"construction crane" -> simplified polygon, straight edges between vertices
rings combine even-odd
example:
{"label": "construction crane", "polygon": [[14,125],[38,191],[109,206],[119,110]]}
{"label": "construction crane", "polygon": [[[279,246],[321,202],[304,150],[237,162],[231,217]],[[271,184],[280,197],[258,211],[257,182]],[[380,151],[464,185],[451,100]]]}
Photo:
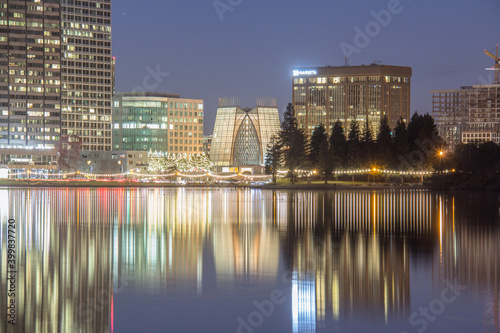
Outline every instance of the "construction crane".
{"label": "construction crane", "polygon": [[500,84],[500,67],[499,48],[497,44],[496,47],[496,53],[495,55],[485,49],[484,52],[487,55],[495,60],[495,63],[493,67],[491,68],[486,68],[486,70],[494,70],[495,72],[495,79],[494,83],[496,84]]}

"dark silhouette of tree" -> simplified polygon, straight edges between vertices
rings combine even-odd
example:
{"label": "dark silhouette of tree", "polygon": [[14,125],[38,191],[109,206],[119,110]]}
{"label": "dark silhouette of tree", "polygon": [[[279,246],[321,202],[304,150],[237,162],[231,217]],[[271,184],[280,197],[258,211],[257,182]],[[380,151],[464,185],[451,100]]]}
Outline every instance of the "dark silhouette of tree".
{"label": "dark silhouette of tree", "polygon": [[317,169],[319,163],[321,150],[325,145],[328,146],[328,135],[325,128],[323,124],[318,125],[312,133],[310,141],[308,158],[312,169]]}
{"label": "dark silhouette of tree", "polygon": [[282,124],[282,129],[280,133],[281,145],[282,143],[284,158],[284,164],[289,170],[291,177],[291,183],[293,184],[295,180],[296,170],[306,166],[306,142],[305,135],[302,129],[298,128],[298,123],[295,116],[293,105],[289,103],[285,112]]}
{"label": "dark silhouette of tree", "polygon": [[330,152],[332,168],[334,170],[338,170],[342,168],[346,168],[347,162],[348,149],[348,145],[342,124],[340,121],[336,121],[333,126],[331,134],[329,139],[330,147]]}
{"label": "dark silhouette of tree", "polygon": [[389,125],[388,118],[384,115],[380,120],[379,127],[376,140],[375,159],[376,165],[382,168],[386,168],[390,165],[391,161],[391,154],[392,138],[391,129]]}
{"label": "dark silhouette of tree", "polygon": [[391,152],[391,167],[396,170],[404,171],[408,170],[408,158],[409,148],[408,143],[409,141],[408,136],[408,132],[404,120],[400,117],[394,130],[394,135],[392,147]]}
{"label": "dark silhouette of tree", "polygon": [[410,152],[409,159],[410,164],[412,164],[415,169],[430,169],[435,159],[437,154],[443,147],[443,140],[439,137],[433,117],[428,114],[420,115],[416,112],[415,112],[408,125],[408,144]]}
{"label": "dark silhouette of tree", "polygon": [[360,168],[361,164],[360,154],[361,154],[360,136],[361,136],[358,122],[355,120],[351,121],[351,122],[347,140],[348,145],[347,164],[347,168],[352,170]]}
{"label": "dark silhouette of tree", "polygon": [[328,137],[326,134],[325,139],[325,140],[320,143],[319,152],[319,157],[318,162],[317,169],[320,175],[323,175],[324,181],[325,179],[325,184],[327,184],[328,179],[331,174],[333,170],[333,165],[331,162],[330,149],[329,144]]}
{"label": "dark silhouette of tree", "polygon": [[281,126],[280,138],[282,145],[286,147],[290,145],[290,141],[294,133],[298,128],[298,123],[296,119],[294,110],[293,105],[289,103],[284,114],[283,119]]}
{"label": "dark silhouette of tree", "polygon": [[282,166],[283,162],[283,156],[281,143],[278,137],[273,135],[270,140],[267,146],[267,150],[265,162],[266,174],[272,174],[273,180],[273,184],[276,185],[277,179],[277,173],[278,169]]}
{"label": "dark silhouette of tree", "polygon": [[373,165],[373,161],[375,144],[373,132],[370,122],[367,119],[364,124],[363,128],[363,132],[362,132],[360,145],[361,145],[360,152],[361,150],[361,166],[364,167],[369,168]]}

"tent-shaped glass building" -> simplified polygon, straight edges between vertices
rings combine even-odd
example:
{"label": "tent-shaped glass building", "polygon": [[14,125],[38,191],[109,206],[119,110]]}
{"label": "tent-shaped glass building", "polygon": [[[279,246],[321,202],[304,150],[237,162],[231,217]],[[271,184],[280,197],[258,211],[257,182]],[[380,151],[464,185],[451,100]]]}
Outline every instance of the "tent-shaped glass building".
{"label": "tent-shaped glass building", "polygon": [[253,109],[239,107],[239,98],[220,98],[216,118],[210,154],[212,160],[218,171],[244,171],[261,172],[265,162],[267,146],[272,135],[277,135],[280,130],[280,122],[276,99],[272,98],[261,98],[257,99],[257,106]]}

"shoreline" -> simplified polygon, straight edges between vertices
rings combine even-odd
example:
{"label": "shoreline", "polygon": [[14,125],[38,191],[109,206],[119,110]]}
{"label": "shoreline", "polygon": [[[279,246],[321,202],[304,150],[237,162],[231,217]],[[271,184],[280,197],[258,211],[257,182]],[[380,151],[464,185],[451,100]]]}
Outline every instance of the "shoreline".
{"label": "shoreline", "polygon": [[351,184],[348,183],[308,184],[301,183],[297,184],[284,184],[280,185],[264,184],[257,185],[245,184],[215,184],[193,183],[182,184],[170,183],[145,183],[129,181],[118,182],[110,181],[106,182],[98,181],[68,181],[22,180],[0,180],[0,188],[241,188],[271,190],[337,190],[354,189],[358,190],[409,189],[430,190],[430,188],[421,184],[390,184],[384,183],[376,184],[361,184],[357,183]]}
{"label": "shoreline", "polygon": [[268,184],[261,184],[225,183],[221,184],[207,183],[189,183],[185,184],[171,183],[147,183],[131,181],[69,181],[37,180],[6,180],[4,179],[0,181],[0,188],[172,188],[222,188],[245,189],[278,190],[311,190],[315,191],[358,190],[417,190],[440,191],[469,191],[492,192],[499,192],[500,189],[490,188],[442,188],[429,183],[424,184],[420,183],[408,183],[404,184],[394,183],[368,183],[332,182],[327,184],[321,183],[316,183],[280,184],[276,185]]}

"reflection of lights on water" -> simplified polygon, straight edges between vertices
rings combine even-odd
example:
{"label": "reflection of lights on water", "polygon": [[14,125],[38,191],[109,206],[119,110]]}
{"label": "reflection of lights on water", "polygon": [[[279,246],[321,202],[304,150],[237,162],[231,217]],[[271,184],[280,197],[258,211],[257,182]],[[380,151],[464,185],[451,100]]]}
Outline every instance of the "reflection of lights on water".
{"label": "reflection of lights on water", "polygon": [[299,278],[298,272],[293,272],[292,277],[292,321],[293,332],[315,332],[316,328],[316,294],[315,281],[306,275]]}

